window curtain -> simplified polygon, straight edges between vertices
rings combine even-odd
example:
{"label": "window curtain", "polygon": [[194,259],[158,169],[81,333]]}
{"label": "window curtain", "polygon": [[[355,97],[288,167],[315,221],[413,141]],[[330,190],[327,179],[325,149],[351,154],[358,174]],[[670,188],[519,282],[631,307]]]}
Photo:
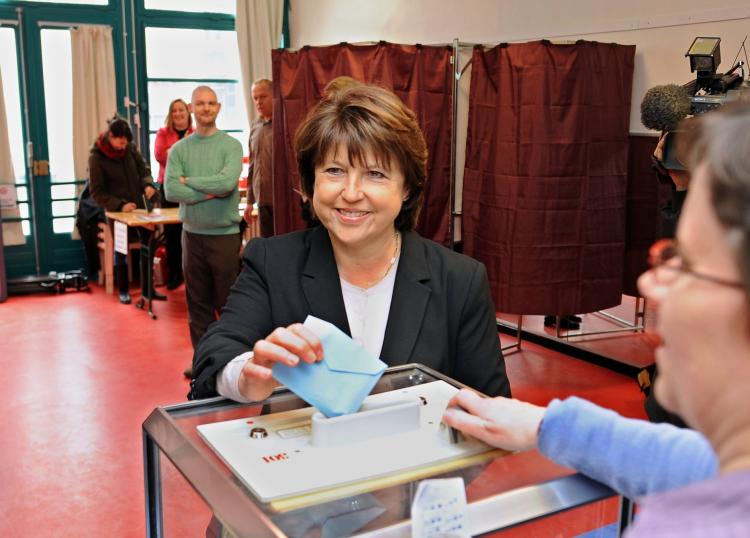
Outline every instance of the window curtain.
{"label": "window curtain", "polygon": [[[8,124],[2,77],[2,73],[0,71],[0,188],[15,189],[15,177],[14,168],[11,157],[11,151],[8,130]],[[23,245],[26,241],[22,229],[21,222],[5,222],[7,219],[20,217],[20,211],[17,205],[15,207],[2,209],[2,228],[3,244],[6,246]]]}
{"label": "window curtain", "polygon": [[251,86],[254,81],[260,78],[272,79],[271,51],[279,46],[282,30],[284,7],[284,0],[237,0],[235,25],[240,59],[243,93],[245,98],[248,120],[250,124],[256,119],[257,115],[253,103],[251,92]]}
{"label": "window curtain", "polygon": [[293,146],[294,133],[309,109],[320,100],[324,86],[336,76],[347,75],[364,82],[378,84],[394,91],[415,113],[425,136],[429,152],[424,204],[417,228],[421,235],[445,244],[450,240],[448,235],[450,180],[450,139],[452,119],[451,47],[440,46],[403,45],[381,42],[375,45],[353,45],[345,43],[326,47],[304,47],[298,51],[273,50],[274,108],[274,216],[276,233],[283,233],[305,227],[300,211],[299,180]]}
{"label": "window curtain", "polygon": [[502,312],[524,314],[571,314],[595,311],[620,304],[623,285],[626,186],[627,180],[629,120],[635,47],[582,41],[563,45],[540,41],[520,44],[503,44],[486,51],[479,45],[473,50],[466,160],[463,190],[463,230],[464,252],[486,264],[497,310]]}
{"label": "window curtain", "polygon": [[[81,25],[71,31],[73,98],[73,158],[75,178],[80,180],[88,177],[88,159],[90,150],[97,136],[107,128],[106,120],[117,113],[115,68],[111,27],[104,26]],[[79,186],[78,194],[84,187]]]}

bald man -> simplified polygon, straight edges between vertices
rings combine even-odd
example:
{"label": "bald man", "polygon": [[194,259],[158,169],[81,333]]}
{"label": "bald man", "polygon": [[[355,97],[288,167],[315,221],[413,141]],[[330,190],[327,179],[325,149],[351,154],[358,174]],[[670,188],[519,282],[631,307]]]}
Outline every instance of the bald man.
{"label": "bald man", "polygon": [[192,93],[190,109],[195,119],[195,133],[179,141],[170,149],[165,176],[165,191],[167,200],[179,202],[183,229],[183,264],[191,341],[194,349],[210,324],[217,319],[239,270],[239,253],[241,241],[239,233],[239,201],[238,180],[242,167],[242,146],[238,141],[216,127],[216,119],[221,109],[216,93],[209,86],[199,86]]}

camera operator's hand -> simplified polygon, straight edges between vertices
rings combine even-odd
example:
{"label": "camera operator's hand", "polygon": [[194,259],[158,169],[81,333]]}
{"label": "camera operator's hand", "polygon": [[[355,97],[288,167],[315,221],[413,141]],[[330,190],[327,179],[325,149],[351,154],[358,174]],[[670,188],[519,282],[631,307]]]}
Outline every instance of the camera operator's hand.
{"label": "camera operator's hand", "polygon": [[690,176],[689,172],[685,171],[673,170],[669,170],[669,175],[674,183],[677,190],[680,191],[687,190],[690,180]]}
{"label": "camera operator's hand", "polygon": [[[689,184],[690,178],[689,172],[680,170],[676,170],[666,169],[666,171],[678,191],[687,190]],[[661,135],[658,143],[654,151],[653,155],[663,166],[663,156],[667,133]]]}
{"label": "camera operator's hand", "polygon": [[660,136],[660,137],[657,145],[653,153],[654,156],[658,161],[663,163],[663,149],[665,144],[666,138],[666,132]]}

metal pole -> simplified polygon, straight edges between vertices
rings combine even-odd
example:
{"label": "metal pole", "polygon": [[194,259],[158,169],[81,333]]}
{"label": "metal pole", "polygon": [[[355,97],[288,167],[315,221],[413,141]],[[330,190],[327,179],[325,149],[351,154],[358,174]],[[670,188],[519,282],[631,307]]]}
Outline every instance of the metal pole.
{"label": "metal pole", "polygon": [[[131,13],[131,36],[133,63],[135,106],[135,114],[134,123],[136,127],[136,145],[140,150],[143,146],[141,139],[141,122],[140,113],[141,107],[139,91],[138,62],[136,44],[135,2],[131,1],[130,3]],[[123,19],[123,24],[125,23]]]}
{"label": "metal pole", "polygon": [[41,273],[40,259],[39,232],[37,224],[35,197],[33,161],[34,161],[34,147],[31,138],[31,133],[29,111],[29,98],[26,71],[25,44],[23,24],[23,8],[18,7],[16,10],[19,35],[19,48],[21,64],[20,75],[21,75],[23,98],[23,113],[27,139],[26,148],[26,164],[30,205],[30,211],[35,258],[35,267],[37,276]]}
{"label": "metal pole", "polygon": [[127,0],[121,0],[121,18],[122,26],[123,56],[125,84],[125,90],[124,103],[126,110],[128,123],[131,123],[130,102],[129,74],[128,51],[128,46],[127,39],[128,35],[127,28],[127,22],[125,6]]}
{"label": "metal pole", "polygon": [[458,38],[454,38],[452,46],[452,115],[451,138],[450,169],[449,211],[449,220],[448,224],[449,242],[450,247],[454,248],[454,226],[456,183],[457,135],[458,101],[458,82],[460,78],[459,63],[459,49]]}

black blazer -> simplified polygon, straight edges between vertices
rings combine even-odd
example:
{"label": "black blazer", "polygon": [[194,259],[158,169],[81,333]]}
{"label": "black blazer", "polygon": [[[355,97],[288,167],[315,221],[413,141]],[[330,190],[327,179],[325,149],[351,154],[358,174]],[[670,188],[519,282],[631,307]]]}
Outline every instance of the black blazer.
{"label": "black blazer", "polygon": [[[422,238],[414,232],[405,232],[380,359],[389,365],[421,363],[486,394],[510,396],[510,388],[499,344],[494,307],[484,266],[479,262]],[[198,345],[194,358],[194,378],[189,397],[193,399],[216,396],[216,376],[232,358],[252,349],[255,341],[266,337],[276,328],[304,321],[308,313],[330,322],[350,334],[338,273],[329,236],[324,227],[310,229],[265,239],[254,239],[246,247],[243,258],[244,267],[233,287],[220,319],[211,326]]]}

